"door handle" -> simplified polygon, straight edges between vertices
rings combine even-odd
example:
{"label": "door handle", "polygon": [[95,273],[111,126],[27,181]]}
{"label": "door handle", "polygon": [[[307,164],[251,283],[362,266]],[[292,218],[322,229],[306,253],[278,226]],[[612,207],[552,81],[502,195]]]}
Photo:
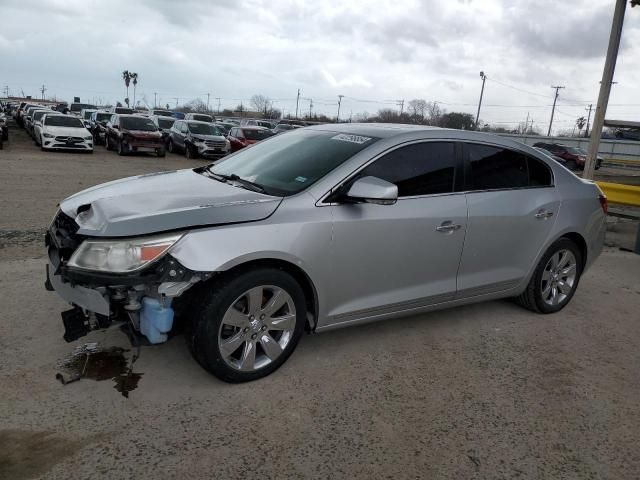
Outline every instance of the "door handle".
{"label": "door handle", "polygon": [[441,224],[441,225],[436,227],[436,231],[441,232],[452,232],[460,229],[462,225],[458,224],[454,224],[450,221],[446,221]]}
{"label": "door handle", "polygon": [[554,214],[554,212],[545,210],[540,210],[533,216],[538,219],[546,219],[553,216]]}

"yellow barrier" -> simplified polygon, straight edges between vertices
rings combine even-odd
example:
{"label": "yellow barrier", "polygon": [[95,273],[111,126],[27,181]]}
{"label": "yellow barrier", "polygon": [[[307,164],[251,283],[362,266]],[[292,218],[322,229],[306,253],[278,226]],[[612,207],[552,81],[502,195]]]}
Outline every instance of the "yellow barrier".
{"label": "yellow barrier", "polygon": [[628,205],[633,206],[640,206],[640,186],[635,186],[615,183],[603,182],[597,182],[597,184],[603,191],[607,197],[609,203]]}

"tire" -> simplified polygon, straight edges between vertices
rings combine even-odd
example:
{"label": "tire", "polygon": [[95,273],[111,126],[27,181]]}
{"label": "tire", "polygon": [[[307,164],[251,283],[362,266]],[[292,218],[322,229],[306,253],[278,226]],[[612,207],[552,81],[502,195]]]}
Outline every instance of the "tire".
{"label": "tire", "polygon": [[[545,314],[558,312],[564,308],[571,300],[578,286],[582,271],[583,262],[582,253],[576,244],[570,239],[563,237],[552,244],[542,257],[535,270],[524,292],[515,299],[523,307],[535,312]],[[555,277],[558,285],[555,289],[559,295],[554,303],[553,299],[549,303],[549,296],[553,296],[553,284],[554,280],[553,270],[549,270],[553,258],[560,259],[557,269],[560,273]],[[573,279],[569,282],[571,274],[565,275],[567,268],[563,268],[562,252],[570,252],[573,256],[573,260],[567,255],[567,261],[572,262],[574,275]],[[549,293],[545,294],[546,287],[550,288]],[[561,283],[565,285],[566,291],[561,287]]]}
{"label": "tire", "polygon": [[117,147],[117,151],[118,155],[122,156],[126,155],[126,153],[123,147],[122,141],[120,140],[119,139]]}
{"label": "tire", "polygon": [[156,149],[156,153],[157,157],[162,158],[164,158],[166,154],[165,148],[163,147],[161,147]]}
{"label": "tire", "polygon": [[572,160],[568,160],[565,164],[565,167],[570,170],[573,171],[577,170],[578,167],[577,166],[576,162]]}
{"label": "tire", "polygon": [[111,150],[109,141],[109,137],[107,136],[105,136],[105,144],[104,144],[107,151]]}
{"label": "tire", "polygon": [[168,147],[167,147],[169,152],[172,153],[176,153],[175,150],[175,146],[172,140],[170,138],[167,143],[168,143]]}
{"label": "tire", "polygon": [[198,154],[194,147],[188,144],[185,144],[185,154],[186,158],[192,160],[192,159],[196,159],[198,158]]}
{"label": "tire", "polygon": [[[279,269],[260,268],[231,274],[217,281],[200,286],[197,297],[202,303],[192,305],[188,326],[185,337],[190,350],[195,359],[207,370],[222,380],[233,383],[251,381],[268,375],[280,367],[293,352],[303,332],[306,319],[306,305],[303,290],[291,275]],[[256,317],[249,316],[249,292],[257,292],[260,303],[253,308]],[[287,300],[269,314],[269,302],[276,297]],[[233,319],[234,325],[229,324],[227,318]],[[279,326],[272,330],[274,320]],[[226,353],[221,345],[228,345]],[[252,351],[253,356],[246,354]]]}

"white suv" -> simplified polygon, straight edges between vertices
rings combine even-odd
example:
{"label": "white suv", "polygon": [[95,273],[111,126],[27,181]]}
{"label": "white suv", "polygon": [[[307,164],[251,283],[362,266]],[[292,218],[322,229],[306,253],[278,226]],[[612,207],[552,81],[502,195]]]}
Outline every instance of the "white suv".
{"label": "white suv", "polygon": [[82,120],[75,116],[60,114],[48,114],[43,117],[39,142],[43,150],[61,149],[73,149],[93,152],[93,138],[90,132],[86,129]]}

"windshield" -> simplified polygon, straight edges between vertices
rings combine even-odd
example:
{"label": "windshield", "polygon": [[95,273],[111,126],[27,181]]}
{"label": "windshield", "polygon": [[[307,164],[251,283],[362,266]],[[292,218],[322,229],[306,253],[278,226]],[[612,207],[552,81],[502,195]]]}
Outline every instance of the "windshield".
{"label": "windshield", "polygon": [[578,155],[583,154],[580,150],[580,149],[572,147],[565,147],[567,151],[568,152],[573,154],[577,154]]}
{"label": "windshield", "polygon": [[148,131],[156,131],[157,129],[153,121],[148,118],[144,117],[121,117],[120,122],[121,128],[129,130]]}
{"label": "windshield", "polygon": [[285,124],[280,124],[276,126],[276,129],[281,130],[291,130],[295,128],[294,126]]}
{"label": "windshield", "polygon": [[243,132],[246,139],[253,140],[262,140],[271,136],[273,136],[273,133],[267,130],[260,130],[244,129]]}
{"label": "windshield", "polygon": [[96,116],[96,121],[101,122],[108,121],[110,118],[112,114],[110,113],[97,113]]}
{"label": "windshield", "polygon": [[215,126],[210,124],[194,123],[188,123],[189,131],[193,134],[209,135],[214,136],[218,136],[222,135],[220,131]]}
{"label": "windshield", "polygon": [[263,186],[267,192],[283,196],[295,194],[305,189],[360,151],[374,143],[378,139],[374,138],[317,130],[297,130],[286,135],[274,136],[268,140],[242,150],[210,168],[213,173],[223,175],[235,175]]}
{"label": "windshield", "polygon": [[69,127],[80,128],[84,128],[84,125],[80,119],[76,117],[63,115],[57,115],[53,116],[47,116],[44,121],[45,125],[50,126]]}
{"label": "windshield", "polygon": [[92,110],[88,110],[84,112],[84,119],[89,120],[93,112]]}
{"label": "windshield", "polygon": [[175,119],[158,118],[158,124],[160,128],[165,129],[170,129],[173,125],[175,121]]}
{"label": "windshield", "polygon": [[166,110],[153,110],[153,114],[155,115],[164,116],[169,116],[169,117],[173,116],[173,112]]}
{"label": "windshield", "polygon": [[193,120],[208,122],[213,122],[212,117],[211,117],[208,115],[193,115]]}
{"label": "windshield", "polygon": [[125,107],[116,107],[115,109],[115,113],[122,114],[130,114],[134,113],[133,109]]}

